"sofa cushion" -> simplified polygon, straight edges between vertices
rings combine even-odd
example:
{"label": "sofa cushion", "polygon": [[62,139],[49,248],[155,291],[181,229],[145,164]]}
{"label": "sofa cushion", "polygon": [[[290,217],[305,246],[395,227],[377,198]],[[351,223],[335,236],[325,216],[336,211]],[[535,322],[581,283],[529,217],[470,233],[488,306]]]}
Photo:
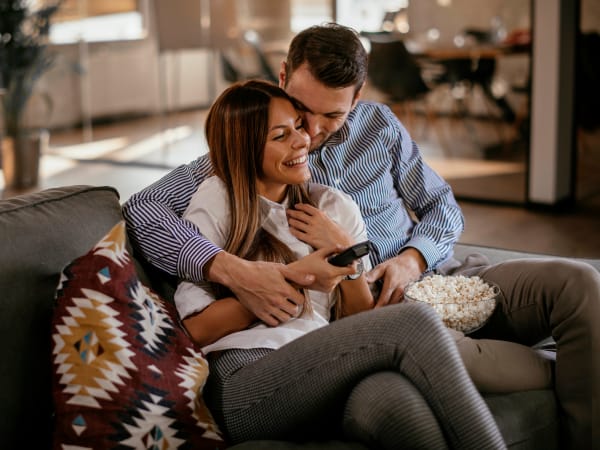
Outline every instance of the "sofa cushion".
{"label": "sofa cushion", "polygon": [[60,281],[52,323],[53,393],[56,413],[54,447],[80,446],[88,448],[181,448],[223,448],[224,444],[208,410],[199,394],[208,374],[208,364],[200,350],[181,328],[173,305],[164,301],[139,281],[134,263],[126,247],[125,223],[121,221],[86,254],[78,258],[65,268]]}
{"label": "sofa cushion", "polygon": [[68,186],[20,196],[0,201],[0,341],[4,343],[0,347],[0,448],[49,448],[52,412],[51,399],[50,320],[54,295],[61,271],[67,263],[86,252],[116,223],[122,219],[118,193],[115,189],[108,187]]}
{"label": "sofa cushion", "polygon": [[516,392],[504,394],[484,394],[484,399],[496,421],[508,448],[512,450],[523,450],[536,449],[553,450],[558,449],[558,408],[553,389],[536,390]]}

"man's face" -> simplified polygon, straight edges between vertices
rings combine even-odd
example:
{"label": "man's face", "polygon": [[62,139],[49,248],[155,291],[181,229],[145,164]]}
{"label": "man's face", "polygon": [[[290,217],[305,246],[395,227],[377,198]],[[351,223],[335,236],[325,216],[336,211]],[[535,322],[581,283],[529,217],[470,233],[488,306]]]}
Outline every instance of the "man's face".
{"label": "man's face", "polygon": [[358,99],[359,95],[355,95],[355,90],[353,86],[337,89],[327,87],[312,76],[307,65],[303,64],[294,71],[286,83],[284,65],[280,73],[280,86],[284,87],[287,93],[296,100],[298,108],[304,119],[304,126],[311,139],[310,151],[317,149],[334,133],[341,128]]}

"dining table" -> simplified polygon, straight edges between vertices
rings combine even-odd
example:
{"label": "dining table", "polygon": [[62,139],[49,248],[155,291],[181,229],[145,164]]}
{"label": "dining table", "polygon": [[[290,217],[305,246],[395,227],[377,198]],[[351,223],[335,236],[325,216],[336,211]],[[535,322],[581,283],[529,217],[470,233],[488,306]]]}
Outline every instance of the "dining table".
{"label": "dining table", "polygon": [[473,86],[479,86],[486,98],[498,107],[504,120],[511,123],[515,120],[516,114],[504,95],[495,94],[492,88],[492,84],[496,73],[497,61],[502,57],[513,54],[524,54],[530,51],[530,43],[476,43],[468,41],[459,46],[455,43],[427,42],[405,39],[404,41],[407,49],[415,58],[423,64],[433,64],[440,67],[439,73],[434,80],[435,83],[448,83],[452,86],[466,82]]}

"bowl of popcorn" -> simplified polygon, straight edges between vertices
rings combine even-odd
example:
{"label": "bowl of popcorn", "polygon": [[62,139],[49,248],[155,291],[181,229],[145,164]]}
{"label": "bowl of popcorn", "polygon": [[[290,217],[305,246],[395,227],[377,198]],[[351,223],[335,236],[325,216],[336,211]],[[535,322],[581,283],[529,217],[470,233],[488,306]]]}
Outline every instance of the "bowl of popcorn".
{"label": "bowl of popcorn", "polygon": [[500,291],[498,287],[488,283],[479,277],[431,275],[409,284],[405,290],[405,301],[423,302],[431,305],[441,318],[447,327],[466,333],[472,332],[482,327],[489,319],[495,309]]}

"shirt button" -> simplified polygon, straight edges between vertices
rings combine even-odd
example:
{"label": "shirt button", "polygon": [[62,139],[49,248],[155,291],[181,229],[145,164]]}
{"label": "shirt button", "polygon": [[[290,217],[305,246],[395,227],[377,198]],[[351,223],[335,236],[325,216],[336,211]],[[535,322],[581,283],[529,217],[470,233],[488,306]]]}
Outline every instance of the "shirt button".
{"label": "shirt button", "polygon": [[342,181],[338,178],[336,178],[334,182],[336,183],[334,184],[339,186],[341,182]]}

